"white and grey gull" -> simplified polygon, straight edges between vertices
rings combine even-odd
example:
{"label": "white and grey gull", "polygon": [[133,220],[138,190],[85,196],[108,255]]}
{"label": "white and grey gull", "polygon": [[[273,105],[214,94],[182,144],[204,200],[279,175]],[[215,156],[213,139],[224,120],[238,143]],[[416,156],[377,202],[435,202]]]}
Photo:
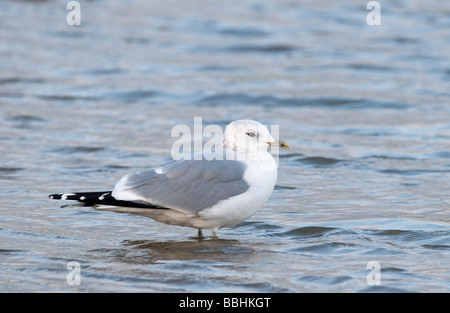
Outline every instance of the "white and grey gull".
{"label": "white and grey gull", "polygon": [[277,164],[267,148],[274,145],[284,148],[290,148],[284,141],[278,141],[273,138],[266,126],[254,120],[237,120],[227,125],[223,138],[223,146],[214,152],[214,157],[210,156],[212,152],[201,152],[202,156],[188,159],[171,160],[161,166],[121,177],[112,191],[67,193],[53,194],[49,196],[51,199],[76,200],[84,205],[116,212],[136,214],[147,217],[166,224],[197,228],[200,237],[204,228],[212,231],[212,237],[216,237],[216,232],[219,228],[233,226],[247,219],[263,206],[273,192],[277,178]]}

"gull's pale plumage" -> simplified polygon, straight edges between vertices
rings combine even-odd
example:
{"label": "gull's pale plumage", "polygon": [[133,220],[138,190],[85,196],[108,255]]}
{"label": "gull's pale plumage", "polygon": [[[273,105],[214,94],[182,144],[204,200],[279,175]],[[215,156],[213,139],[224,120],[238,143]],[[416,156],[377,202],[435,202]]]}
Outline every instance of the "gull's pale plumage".
{"label": "gull's pale plumage", "polygon": [[[223,140],[223,146],[220,151],[215,151],[213,155],[221,157],[211,160],[210,156],[203,155],[202,160],[190,159],[172,160],[159,167],[125,176],[116,184],[113,192],[61,194],[50,195],[54,199],[78,200],[88,205],[98,205],[97,208],[146,216],[167,224],[192,227],[200,229],[211,229],[214,235],[217,228],[235,225],[249,218],[260,208],[270,196],[274,188],[277,177],[277,167],[273,158],[267,151],[268,146],[274,144],[284,147],[288,147],[286,143],[275,141],[265,126],[253,120],[237,120],[227,126]],[[109,207],[101,207],[102,204]]]}

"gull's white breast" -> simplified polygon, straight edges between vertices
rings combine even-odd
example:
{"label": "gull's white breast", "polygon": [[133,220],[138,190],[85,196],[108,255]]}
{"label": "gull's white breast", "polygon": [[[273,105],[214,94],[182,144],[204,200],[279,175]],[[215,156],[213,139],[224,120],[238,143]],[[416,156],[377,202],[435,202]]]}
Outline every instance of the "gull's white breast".
{"label": "gull's white breast", "polygon": [[242,194],[223,200],[211,207],[199,212],[199,217],[206,223],[200,228],[211,229],[235,225],[245,220],[254,214],[257,210],[261,208],[268,199],[273,191],[277,177],[277,166],[272,156],[266,151],[255,160],[244,161],[247,167],[243,178],[249,186],[248,190]]}

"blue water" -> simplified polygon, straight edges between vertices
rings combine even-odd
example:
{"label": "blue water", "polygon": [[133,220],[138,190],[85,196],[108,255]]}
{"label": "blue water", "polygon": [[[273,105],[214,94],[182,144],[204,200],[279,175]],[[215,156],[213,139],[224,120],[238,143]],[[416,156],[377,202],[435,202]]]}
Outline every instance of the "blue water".
{"label": "blue water", "polygon": [[[450,118],[450,4],[444,1],[381,1],[381,26],[367,26],[365,2],[345,1],[203,1],[98,1],[81,2],[81,26],[66,25],[66,1],[1,1],[0,6],[0,211],[0,292],[88,292],[92,291],[127,292],[446,292],[450,290],[449,236]],[[278,183],[270,199],[260,211],[241,225],[219,230],[218,239],[196,239],[196,230],[164,225],[143,217],[76,207],[61,208],[62,203],[47,199],[48,193],[110,189],[121,176],[163,163],[170,157],[172,127],[178,124],[193,125],[194,117],[202,117],[203,124],[225,125],[234,119],[249,118],[280,127],[280,138],[288,142],[292,150],[280,152]],[[80,263],[81,285],[70,285],[67,280],[69,261]],[[369,262],[379,263],[379,285],[371,284]]]}

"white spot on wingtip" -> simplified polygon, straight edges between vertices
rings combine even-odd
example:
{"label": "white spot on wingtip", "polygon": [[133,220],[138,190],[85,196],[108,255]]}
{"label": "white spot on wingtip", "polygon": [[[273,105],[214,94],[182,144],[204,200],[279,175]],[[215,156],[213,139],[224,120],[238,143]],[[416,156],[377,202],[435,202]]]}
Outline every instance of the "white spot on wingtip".
{"label": "white spot on wingtip", "polygon": [[62,194],[61,199],[63,200],[67,200],[67,197],[76,195],[74,194]]}
{"label": "white spot on wingtip", "polygon": [[109,194],[110,193],[106,193],[102,194],[98,199],[101,201],[104,200],[105,196]]}
{"label": "white spot on wingtip", "polygon": [[80,199],[81,200],[85,200],[87,198],[85,196],[81,196]]}

